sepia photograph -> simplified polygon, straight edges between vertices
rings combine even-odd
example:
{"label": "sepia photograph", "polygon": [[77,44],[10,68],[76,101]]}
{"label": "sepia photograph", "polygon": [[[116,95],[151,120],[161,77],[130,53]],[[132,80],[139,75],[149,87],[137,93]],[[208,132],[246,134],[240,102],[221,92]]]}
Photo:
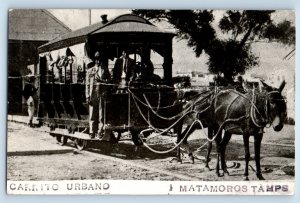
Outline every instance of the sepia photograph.
{"label": "sepia photograph", "polygon": [[147,194],[196,195],[293,195],[295,188],[295,24],[295,10],[154,10],[132,9],[8,9],[7,116],[7,134],[6,185],[8,194],[116,194],[143,195]]}

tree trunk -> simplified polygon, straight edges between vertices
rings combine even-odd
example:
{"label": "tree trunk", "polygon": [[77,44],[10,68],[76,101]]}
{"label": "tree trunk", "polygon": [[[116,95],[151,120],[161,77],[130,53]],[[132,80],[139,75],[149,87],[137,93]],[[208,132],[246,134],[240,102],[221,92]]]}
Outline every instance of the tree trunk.
{"label": "tree trunk", "polygon": [[243,47],[248,39],[254,27],[254,25],[250,25],[250,26],[247,32],[243,38],[240,43],[240,47]]}

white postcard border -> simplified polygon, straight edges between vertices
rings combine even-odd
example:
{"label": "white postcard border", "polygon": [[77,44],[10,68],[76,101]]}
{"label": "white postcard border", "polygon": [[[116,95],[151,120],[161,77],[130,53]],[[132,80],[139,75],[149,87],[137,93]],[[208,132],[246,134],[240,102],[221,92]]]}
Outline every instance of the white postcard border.
{"label": "white postcard border", "polygon": [[70,195],[68,194],[77,195],[294,195],[295,187],[295,180],[283,180],[279,181],[275,180],[261,181],[186,181],[156,181],[134,180],[63,180],[61,181],[7,181],[7,193],[10,194],[37,195],[41,195],[45,194],[50,195]]}

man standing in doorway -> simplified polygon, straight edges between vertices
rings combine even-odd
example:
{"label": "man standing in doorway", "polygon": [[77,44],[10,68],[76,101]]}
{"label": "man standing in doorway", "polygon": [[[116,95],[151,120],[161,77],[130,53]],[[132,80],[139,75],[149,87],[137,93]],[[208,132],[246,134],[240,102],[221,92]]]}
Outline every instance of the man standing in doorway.
{"label": "man standing in doorway", "polygon": [[[90,138],[94,138],[98,135],[101,139],[104,132],[103,109],[103,97],[107,90],[107,86],[102,83],[106,83],[111,80],[111,76],[109,72],[108,68],[104,63],[104,54],[97,51],[95,54],[95,65],[87,70],[86,75],[86,98],[89,105],[89,120],[90,134]],[[110,139],[105,134],[105,138],[102,139]]]}
{"label": "man standing in doorway", "polygon": [[25,84],[23,91],[23,96],[26,100],[26,102],[28,109],[28,126],[33,127],[33,119],[35,108],[34,101],[33,97],[37,90],[34,85],[34,76],[29,76],[28,78],[28,82],[29,83]]}

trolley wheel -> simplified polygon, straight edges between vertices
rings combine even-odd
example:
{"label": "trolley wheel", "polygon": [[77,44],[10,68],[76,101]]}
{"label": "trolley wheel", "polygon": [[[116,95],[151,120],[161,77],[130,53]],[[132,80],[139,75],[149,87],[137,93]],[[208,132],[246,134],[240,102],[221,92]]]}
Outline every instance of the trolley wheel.
{"label": "trolley wheel", "polygon": [[57,135],[55,136],[58,143],[61,143],[61,140],[62,136],[61,135]]}
{"label": "trolley wheel", "polygon": [[131,132],[132,136],[132,139],[133,143],[137,146],[139,146],[143,144],[143,142],[140,137],[139,134],[141,133],[134,131]]}
{"label": "trolley wheel", "polygon": [[80,151],[85,149],[87,145],[88,141],[86,140],[79,139],[75,139],[75,146],[76,146],[79,151],[80,149]]}
{"label": "trolley wheel", "polygon": [[121,137],[122,133],[120,132],[118,132],[118,135],[116,139],[118,140],[116,141],[119,141]]}
{"label": "trolley wheel", "polygon": [[67,141],[68,141],[68,137],[63,135],[61,136],[60,137],[60,141],[58,141],[58,144],[62,146],[65,145],[66,145]]}

